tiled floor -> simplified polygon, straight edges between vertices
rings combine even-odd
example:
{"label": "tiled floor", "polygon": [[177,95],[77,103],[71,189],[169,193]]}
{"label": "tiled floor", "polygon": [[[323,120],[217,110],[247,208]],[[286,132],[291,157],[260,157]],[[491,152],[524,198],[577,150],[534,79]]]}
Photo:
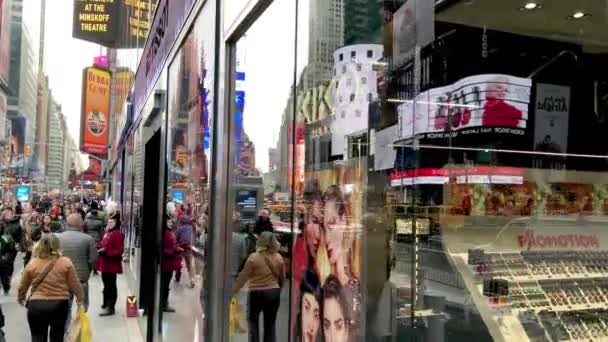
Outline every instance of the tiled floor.
{"label": "tiled floor", "polygon": [[[134,318],[126,318],[125,310],[126,296],[128,293],[126,282],[123,275],[118,277],[118,288],[119,296],[116,309],[116,315],[111,317],[99,317],[98,315],[101,310],[102,292],[103,287],[100,275],[92,276],[89,281],[90,293],[90,302],[89,315],[93,333],[93,341],[105,342],[108,341],[143,342],[140,332],[137,326],[137,320]],[[16,299],[16,292],[22,268],[22,256],[18,255],[16,262],[16,270],[13,279],[13,285],[9,296],[0,295],[0,304],[4,313],[6,321],[4,330],[7,341],[30,341],[29,327],[26,316],[26,309],[17,304]]]}

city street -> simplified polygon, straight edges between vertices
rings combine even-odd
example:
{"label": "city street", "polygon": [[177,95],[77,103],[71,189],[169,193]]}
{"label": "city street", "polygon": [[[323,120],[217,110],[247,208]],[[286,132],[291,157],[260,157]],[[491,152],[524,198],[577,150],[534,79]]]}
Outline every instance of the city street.
{"label": "city street", "polygon": [[[125,297],[128,292],[124,276],[118,276],[118,287],[119,297],[116,309],[116,315],[111,317],[99,317],[98,314],[101,310],[102,289],[103,289],[101,278],[98,274],[98,276],[92,276],[89,282],[90,290],[90,301],[89,316],[93,333],[93,341],[114,341],[137,342],[143,341],[137,326],[137,319],[133,318],[127,319],[125,313]],[[29,341],[30,337],[26,314],[26,309],[18,304],[16,298],[17,289],[22,267],[22,254],[17,257],[16,264],[16,269],[12,284],[13,284],[9,296],[0,295],[0,304],[4,313],[6,321],[4,330],[6,335],[6,341]]]}

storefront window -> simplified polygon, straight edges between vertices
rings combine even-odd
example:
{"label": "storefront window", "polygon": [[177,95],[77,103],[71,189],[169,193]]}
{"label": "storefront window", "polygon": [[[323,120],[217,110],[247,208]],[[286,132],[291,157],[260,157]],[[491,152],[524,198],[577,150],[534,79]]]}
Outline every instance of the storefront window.
{"label": "storefront window", "polygon": [[[229,190],[234,202],[231,266],[233,283],[245,258],[238,255],[238,244],[261,237],[256,220],[268,216],[285,249],[288,281],[283,290],[276,327],[277,340],[308,341],[462,341],[472,336],[481,341],[553,341],[606,339],[607,281],[604,238],[606,228],[608,149],[600,140],[606,126],[608,78],[600,72],[607,57],[605,3],[564,4],[463,1],[323,1],[300,1],[298,11],[281,1],[275,1],[236,44],[234,132],[234,179]],[[233,341],[256,331],[238,321],[238,310],[253,309],[241,293],[231,309],[230,332]]]}
{"label": "storefront window", "polygon": [[[295,28],[293,21],[295,14],[295,2],[288,0],[273,1],[273,3],[236,43],[235,80],[231,156],[233,175],[229,189],[230,209],[232,213],[232,223],[227,227],[231,233],[229,281],[228,290],[242,290],[235,295],[231,310],[233,314],[229,329],[232,341],[240,341],[256,334],[276,334],[276,341],[287,341],[289,333],[290,302],[289,281],[285,283],[280,291],[278,279],[283,272],[290,273],[291,263],[291,252],[294,236],[292,189],[300,185],[292,180],[300,175],[293,165],[302,152],[294,142],[302,139],[301,134],[294,140],[294,105],[296,101],[293,76]],[[256,250],[256,241],[265,231],[270,231],[281,244],[278,254],[269,254],[269,262],[272,272],[260,265],[254,266],[248,259]],[[262,276],[265,271],[267,278],[261,282],[251,279]]]}
{"label": "storefront window", "polygon": [[187,36],[169,67],[168,121],[167,144],[168,178],[167,189],[167,227],[172,233],[164,232],[160,308],[165,311],[162,317],[163,335],[168,340],[190,341],[201,338],[203,324],[202,295],[205,287],[202,276],[205,264],[205,242],[209,227],[208,220],[210,165],[212,148],[211,141],[213,95],[214,42],[213,25],[214,11],[211,6],[205,6],[197,18],[192,30]]}

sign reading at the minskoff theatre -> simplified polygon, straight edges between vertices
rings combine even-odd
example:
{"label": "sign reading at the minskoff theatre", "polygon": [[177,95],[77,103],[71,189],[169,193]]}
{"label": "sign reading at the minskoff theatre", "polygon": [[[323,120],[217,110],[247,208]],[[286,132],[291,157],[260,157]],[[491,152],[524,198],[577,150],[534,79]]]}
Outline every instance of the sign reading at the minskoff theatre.
{"label": "sign reading at the minskoff theatre", "polygon": [[115,40],[117,24],[117,8],[118,0],[74,0],[73,37],[103,45],[107,45],[111,43]]}
{"label": "sign reading at the minskoff theatre", "polygon": [[74,0],[73,29],[73,37],[79,39],[91,42],[113,48],[134,48],[143,46],[150,23],[150,16],[153,11],[154,5],[157,1],[127,0]]}

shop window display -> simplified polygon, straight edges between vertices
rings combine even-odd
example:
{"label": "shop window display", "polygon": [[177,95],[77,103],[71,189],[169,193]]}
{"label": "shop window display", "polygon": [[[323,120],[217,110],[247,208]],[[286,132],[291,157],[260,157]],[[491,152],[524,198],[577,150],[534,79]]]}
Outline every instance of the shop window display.
{"label": "shop window display", "polygon": [[[177,340],[193,340],[201,337],[203,324],[203,294],[205,287],[205,281],[203,275],[205,267],[205,244],[208,231],[209,177],[211,154],[211,135],[213,95],[212,91],[213,79],[213,28],[212,24],[213,10],[207,5],[199,14],[192,28],[169,67],[168,119],[167,146],[168,175],[166,213],[167,226],[164,233],[163,274],[161,288],[161,309],[165,311],[162,317],[165,336],[172,336]],[[183,319],[185,313],[189,319]]]}
{"label": "shop window display", "polygon": [[[605,4],[590,5],[584,10],[595,14],[574,19],[571,4],[545,4],[534,11],[508,1],[493,5],[477,1],[434,2],[414,1],[301,1],[297,12],[277,0],[258,19],[236,45],[234,145],[234,177],[230,190],[235,196],[231,263],[237,276],[243,256],[238,254],[238,243],[253,244],[260,231],[272,229],[281,239],[290,292],[283,290],[276,330],[280,340],[305,341],[462,341],[472,336],[481,341],[570,341],[606,339],[606,298],[605,246],[607,179],[606,149],[598,140],[605,128],[605,75],[597,72],[608,55],[604,38],[596,34],[604,28]],[[285,17],[298,14],[297,27],[286,25],[282,35],[263,28],[278,20],[278,11]],[[246,340],[248,331],[231,319],[231,340]],[[237,295],[235,308],[246,309],[245,295]],[[294,57],[292,45],[274,43],[295,41],[290,29],[298,33]],[[560,34],[554,35],[539,27],[541,21]],[[275,62],[265,70],[269,50]]]}

